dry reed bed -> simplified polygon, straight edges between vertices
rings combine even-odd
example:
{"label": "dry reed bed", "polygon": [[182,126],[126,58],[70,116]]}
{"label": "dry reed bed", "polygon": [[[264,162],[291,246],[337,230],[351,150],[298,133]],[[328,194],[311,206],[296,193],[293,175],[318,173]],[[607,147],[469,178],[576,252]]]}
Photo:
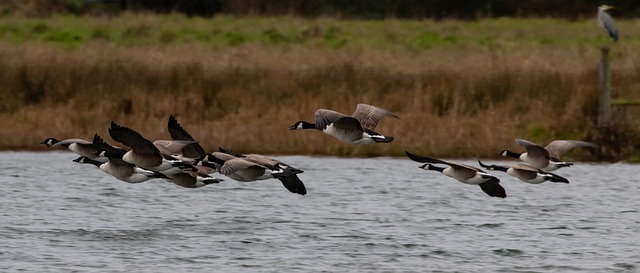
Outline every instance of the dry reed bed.
{"label": "dry reed bed", "polygon": [[[262,46],[254,43],[232,47],[212,47],[199,43],[147,46],[123,47],[104,42],[89,42],[69,51],[46,43],[0,44],[0,131],[4,149],[41,149],[37,143],[47,137],[68,138],[74,137],[91,138],[95,132],[107,137],[107,128],[112,120],[135,129],[151,139],[169,138],[165,123],[171,113],[209,150],[222,146],[241,152],[359,156],[400,156],[407,150],[438,157],[494,157],[504,148],[517,149],[512,138],[521,137],[544,143],[557,138],[587,139],[613,141],[625,137],[624,147],[610,147],[612,143],[605,143],[606,156],[630,157],[637,153],[638,145],[634,134],[613,137],[596,129],[599,51],[593,46],[572,47],[525,46],[514,48],[459,47],[412,51],[397,48],[353,47],[334,49],[318,46]],[[397,137],[392,144],[359,146],[343,144],[319,132],[288,131],[288,126],[299,120],[312,120],[316,108],[329,108],[350,114],[360,102],[381,106],[399,114],[402,120],[383,119],[376,131]],[[614,48],[613,65],[614,95],[633,97],[639,80],[637,47],[622,45]],[[618,116],[617,131],[636,132],[638,124],[633,111],[624,110]],[[586,159],[598,159],[592,154],[578,151],[574,156]]]}
{"label": "dry reed bed", "polygon": [[[212,51],[198,46],[184,46],[165,48],[125,49],[94,44],[71,52],[44,46],[3,47],[0,58],[1,81],[3,87],[0,119],[4,125],[0,133],[6,148],[36,148],[36,143],[48,136],[89,138],[95,133],[105,134],[110,120],[132,127],[153,139],[168,137],[165,126],[167,117],[173,113],[209,149],[224,146],[243,151],[292,154],[399,155],[404,149],[451,157],[474,156],[490,157],[503,148],[513,147],[512,138],[523,137],[545,142],[554,138],[584,138],[595,132],[597,101],[597,52],[589,52],[580,58],[568,59],[566,52],[550,50],[535,52],[524,50],[498,57],[482,52],[439,52],[435,54],[393,54],[368,50],[357,52],[294,48],[284,51],[251,46]],[[316,108],[329,108],[350,113],[359,101],[381,106],[402,115],[402,120],[384,119],[378,131],[396,136],[397,140],[390,145],[352,146],[339,143],[317,132],[288,131],[287,127],[299,119],[311,120]]]}

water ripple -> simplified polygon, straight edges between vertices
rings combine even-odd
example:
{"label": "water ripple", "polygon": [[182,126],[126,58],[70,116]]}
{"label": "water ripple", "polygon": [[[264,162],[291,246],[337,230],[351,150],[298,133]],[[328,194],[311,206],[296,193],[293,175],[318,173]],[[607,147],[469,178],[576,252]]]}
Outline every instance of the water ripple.
{"label": "water ripple", "polygon": [[[637,270],[640,223],[636,206],[640,201],[637,166],[629,164],[580,164],[557,171],[571,179],[570,185],[547,184],[533,185],[523,183],[501,173],[497,173],[509,195],[506,199],[489,198],[475,186],[465,185],[436,173],[420,170],[415,163],[403,158],[372,158],[346,159],[326,157],[287,156],[278,158],[306,171],[299,177],[307,184],[308,196],[291,195],[278,181],[243,183],[229,181],[195,190],[179,188],[160,179],[138,184],[123,183],[90,166],[73,164],[74,155],[66,152],[37,153],[21,152],[0,152],[0,197],[0,235],[3,245],[0,255],[0,271],[55,272],[207,272],[214,269],[221,272],[599,272],[632,272]],[[595,178],[603,173],[608,173],[616,183]],[[470,160],[463,163],[474,165],[476,161]]]}

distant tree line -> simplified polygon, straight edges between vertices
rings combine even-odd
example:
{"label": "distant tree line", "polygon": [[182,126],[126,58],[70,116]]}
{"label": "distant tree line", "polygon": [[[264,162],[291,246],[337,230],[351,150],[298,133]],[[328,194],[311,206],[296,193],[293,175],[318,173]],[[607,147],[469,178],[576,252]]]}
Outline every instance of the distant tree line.
{"label": "distant tree line", "polygon": [[218,14],[227,14],[237,16],[275,16],[286,15],[308,17],[328,16],[333,17],[366,19],[405,18],[461,19],[468,20],[490,17],[554,17],[572,19],[594,16],[597,6],[601,4],[610,4],[617,8],[612,12],[615,17],[635,17],[640,15],[640,1],[619,0],[603,1],[566,0],[562,1],[554,0],[0,0],[0,13],[20,13],[28,15],[41,16],[59,12],[78,14],[115,13],[126,11],[168,13],[172,12],[183,13],[189,16],[212,16]]}

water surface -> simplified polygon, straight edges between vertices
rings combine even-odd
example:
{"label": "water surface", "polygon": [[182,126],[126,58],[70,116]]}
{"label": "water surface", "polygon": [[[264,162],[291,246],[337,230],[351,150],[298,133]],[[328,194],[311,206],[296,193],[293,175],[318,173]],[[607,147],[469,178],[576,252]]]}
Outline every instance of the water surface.
{"label": "water surface", "polygon": [[[328,157],[280,156],[279,159],[305,171],[300,177],[308,187],[309,195],[301,196],[290,193],[276,180],[242,184],[228,179],[219,184],[196,189],[181,188],[160,179],[138,184],[127,184],[111,177],[92,166],[70,162],[77,156],[67,152],[1,152],[0,157],[0,271],[5,272],[278,272],[637,272],[640,264],[640,215],[638,211],[640,180],[637,164],[579,164],[555,172],[570,179],[571,184],[547,183],[536,185],[526,184],[503,173],[495,173],[507,191],[507,199],[488,197],[476,186],[463,184],[439,174],[418,169],[419,164],[404,158],[347,159]],[[475,160],[460,160],[475,166]]]}

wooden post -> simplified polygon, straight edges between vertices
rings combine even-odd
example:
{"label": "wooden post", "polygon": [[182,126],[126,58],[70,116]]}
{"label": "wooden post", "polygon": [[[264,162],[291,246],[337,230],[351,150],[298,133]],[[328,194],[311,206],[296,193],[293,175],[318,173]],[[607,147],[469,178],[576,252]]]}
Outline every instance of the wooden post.
{"label": "wooden post", "polygon": [[600,89],[599,104],[598,118],[597,123],[598,128],[602,128],[607,126],[609,124],[612,117],[611,102],[611,84],[609,60],[609,48],[604,46],[601,50],[601,60],[599,72]]}

